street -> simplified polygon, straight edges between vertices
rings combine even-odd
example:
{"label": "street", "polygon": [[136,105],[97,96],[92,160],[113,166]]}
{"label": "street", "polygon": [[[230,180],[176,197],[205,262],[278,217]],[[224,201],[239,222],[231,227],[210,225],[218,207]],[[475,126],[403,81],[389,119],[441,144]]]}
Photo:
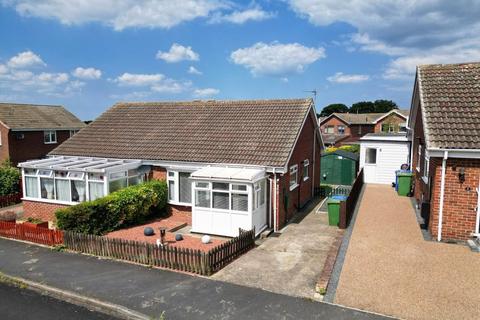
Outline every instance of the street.
{"label": "street", "polygon": [[31,319],[40,320],[53,320],[58,319],[81,320],[85,319],[94,320],[116,319],[104,314],[99,313],[49,297],[27,289],[20,288],[2,283],[0,283],[0,318],[7,320],[27,320]]}

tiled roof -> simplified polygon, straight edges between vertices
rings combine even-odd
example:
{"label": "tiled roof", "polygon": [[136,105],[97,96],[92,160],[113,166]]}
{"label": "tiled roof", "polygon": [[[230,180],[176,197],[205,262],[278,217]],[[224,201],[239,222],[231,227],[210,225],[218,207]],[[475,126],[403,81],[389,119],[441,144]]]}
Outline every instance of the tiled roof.
{"label": "tiled roof", "polygon": [[68,111],[63,106],[39,105],[4,103],[0,103],[0,121],[13,130],[19,130],[23,129],[28,130],[59,129],[80,129],[86,126],[85,124]]}
{"label": "tiled roof", "polygon": [[[372,124],[380,118],[386,115],[391,112],[384,113],[358,113],[360,114],[352,113],[333,113],[333,115],[339,118],[349,124]],[[399,109],[401,110],[394,110],[406,117],[410,116],[409,115],[409,110],[405,110]],[[319,121],[321,122],[327,119],[329,117],[322,117]]]}
{"label": "tiled roof", "polygon": [[51,152],[51,154],[150,160],[176,161],[274,166],[284,166],[294,145],[296,138],[313,103],[311,99],[293,99],[287,100],[206,101],[129,103],[120,103],[113,106],[87,127]]}
{"label": "tiled roof", "polygon": [[480,63],[467,63],[463,64],[435,65],[418,66],[417,74],[420,96],[421,109],[424,121],[424,128],[428,148],[463,149],[480,149]]}
{"label": "tiled roof", "polygon": [[349,135],[339,134],[327,134],[321,133],[324,144],[334,144],[345,139],[349,137]]}

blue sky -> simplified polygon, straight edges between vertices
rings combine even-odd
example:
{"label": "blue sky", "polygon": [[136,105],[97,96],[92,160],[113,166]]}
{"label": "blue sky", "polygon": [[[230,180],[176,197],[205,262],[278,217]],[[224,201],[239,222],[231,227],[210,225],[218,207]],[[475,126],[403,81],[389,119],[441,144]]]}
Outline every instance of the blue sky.
{"label": "blue sky", "polygon": [[480,4],[476,1],[394,0],[353,0],[349,1],[317,0],[252,1],[196,0],[169,1],[163,0],[0,0],[0,101],[64,105],[83,120],[93,119],[117,101],[132,101],[214,99],[285,98],[311,96],[308,90],[317,90],[317,109],[335,102],[350,104],[360,100],[392,99],[402,107],[409,107],[414,79],[415,66],[419,64],[468,62],[480,60]]}

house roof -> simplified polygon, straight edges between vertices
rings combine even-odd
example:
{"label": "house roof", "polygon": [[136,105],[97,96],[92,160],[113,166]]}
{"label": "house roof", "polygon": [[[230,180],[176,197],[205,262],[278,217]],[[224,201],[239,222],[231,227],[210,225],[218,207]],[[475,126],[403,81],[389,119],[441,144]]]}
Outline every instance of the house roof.
{"label": "house roof", "polygon": [[280,100],[206,101],[172,102],[144,102],[118,103],[104,113],[87,127],[53,150],[50,154],[149,160],[252,165],[282,167],[286,165],[306,117],[311,114],[316,125],[312,99]]}
{"label": "house roof", "polygon": [[319,121],[321,123],[333,116],[338,118],[346,123],[350,125],[355,124],[374,124],[381,119],[388,115],[392,113],[396,113],[402,116],[406,119],[409,115],[409,110],[396,109],[385,113],[358,113],[360,114],[352,113],[333,113],[327,117],[322,117]]}
{"label": "house roof", "polygon": [[62,106],[46,105],[18,104],[10,103],[0,103],[0,121],[5,125],[12,130],[35,130],[56,129],[73,130],[84,128],[85,124]]}
{"label": "house roof", "polygon": [[322,137],[324,144],[334,144],[343,140],[349,137],[349,135],[341,134],[326,134],[322,133]]}
{"label": "house roof", "polygon": [[449,64],[425,65],[417,67],[417,81],[420,98],[420,103],[427,146],[429,148],[454,149],[480,149],[480,63],[466,63],[462,64]]}

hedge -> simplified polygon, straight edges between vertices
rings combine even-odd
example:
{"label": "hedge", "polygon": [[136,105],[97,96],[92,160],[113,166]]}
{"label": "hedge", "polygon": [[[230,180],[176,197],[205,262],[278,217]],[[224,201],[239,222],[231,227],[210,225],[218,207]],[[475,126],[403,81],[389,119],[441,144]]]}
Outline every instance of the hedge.
{"label": "hedge", "polygon": [[21,176],[20,171],[16,168],[11,166],[10,162],[8,160],[3,162],[0,166],[0,196],[4,196],[20,192],[20,184],[19,184]]}
{"label": "hedge", "polygon": [[328,152],[326,153],[333,152],[339,150],[347,151],[350,152],[355,153],[359,153],[360,147],[360,146],[356,144],[351,144],[353,145],[345,145],[338,147],[327,147],[325,151]]}
{"label": "hedge", "polygon": [[93,201],[84,202],[77,205],[62,209],[56,211],[57,226],[61,229],[82,233],[99,235],[130,225],[144,222],[147,217],[162,212],[166,205],[167,201],[167,186],[165,181],[154,180],[137,185],[125,188]]}

